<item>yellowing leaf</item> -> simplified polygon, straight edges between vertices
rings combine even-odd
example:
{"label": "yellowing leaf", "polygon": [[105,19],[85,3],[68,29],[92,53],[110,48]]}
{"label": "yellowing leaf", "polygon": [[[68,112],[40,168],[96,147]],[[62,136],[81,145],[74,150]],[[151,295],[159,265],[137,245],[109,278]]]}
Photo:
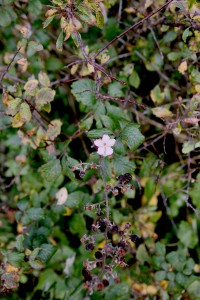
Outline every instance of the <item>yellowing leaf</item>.
{"label": "yellowing leaf", "polygon": [[44,105],[52,101],[53,101],[55,95],[55,91],[47,87],[43,88],[41,88],[36,95],[36,97],[35,101],[37,109],[41,109],[43,105]]}
{"label": "yellowing leaf", "polygon": [[50,86],[50,81],[48,75],[44,72],[40,71],[38,77],[38,79],[41,85],[44,85],[42,86],[46,87]]}
{"label": "yellowing leaf", "polygon": [[45,13],[45,17],[47,17],[47,18],[55,14],[56,12],[57,14],[57,9],[51,9],[47,10],[47,12]]}
{"label": "yellowing leaf", "polygon": [[53,140],[60,134],[61,130],[62,122],[58,119],[51,121],[51,124],[48,125],[48,129],[46,133],[48,138],[52,140]]}
{"label": "yellowing leaf", "polygon": [[38,84],[38,80],[34,79],[29,80],[25,85],[24,88],[26,92],[27,95],[34,96],[37,90]]}
{"label": "yellowing leaf", "polygon": [[18,128],[22,126],[25,122],[25,119],[21,117],[20,112],[18,112],[12,119],[12,127],[14,128]]}
{"label": "yellowing leaf", "polygon": [[156,117],[161,118],[171,117],[173,115],[171,111],[166,108],[162,107],[156,107],[152,109],[152,112]]}
{"label": "yellowing leaf", "polygon": [[23,102],[20,106],[20,112],[19,110],[21,118],[28,122],[29,121],[31,120],[31,112],[30,108],[28,104],[24,102],[24,104]]}
{"label": "yellowing leaf", "polygon": [[187,61],[184,61],[179,65],[178,70],[181,74],[184,74],[187,69]]}
{"label": "yellowing leaf", "polygon": [[71,69],[71,74],[74,75],[78,69],[78,64],[74,64]]}

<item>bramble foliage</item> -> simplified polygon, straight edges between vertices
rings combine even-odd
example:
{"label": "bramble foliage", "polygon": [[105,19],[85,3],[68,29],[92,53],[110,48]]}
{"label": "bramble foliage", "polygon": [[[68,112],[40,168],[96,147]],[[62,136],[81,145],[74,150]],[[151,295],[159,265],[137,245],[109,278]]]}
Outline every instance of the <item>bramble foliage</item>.
{"label": "bramble foliage", "polygon": [[199,299],[200,281],[199,215],[200,201],[199,149],[200,145],[199,127],[200,91],[199,51],[200,47],[200,1],[188,0],[142,0],[138,1],[96,0],[1,0],[0,5],[0,86],[2,94],[0,105],[0,247],[0,278],[0,294],[2,299],[63,299],[67,300],[92,299],[118,300],[137,299]]}

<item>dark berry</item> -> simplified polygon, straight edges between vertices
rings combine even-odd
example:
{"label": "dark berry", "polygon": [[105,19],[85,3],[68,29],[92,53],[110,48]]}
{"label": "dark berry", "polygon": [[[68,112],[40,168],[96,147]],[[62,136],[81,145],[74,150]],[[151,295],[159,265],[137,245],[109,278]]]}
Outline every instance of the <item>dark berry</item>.
{"label": "dark berry", "polygon": [[121,230],[117,233],[119,233],[119,235],[123,236],[124,235],[124,231]]}
{"label": "dark berry", "polygon": [[103,264],[101,261],[99,261],[96,263],[97,267],[102,268]]}
{"label": "dark berry", "polygon": [[101,232],[104,232],[106,229],[106,224],[105,220],[101,219],[98,221],[99,228]]}
{"label": "dark berry", "polygon": [[103,279],[102,282],[104,286],[105,287],[109,286],[109,281],[107,279]]}
{"label": "dark berry", "polygon": [[124,179],[125,183],[127,183],[131,181],[132,179],[132,177],[130,173],[126,173],[125,175],[124,173]]}
{"label": "dark berry", "polygon": [[119,227],[117,225],[113,225],[111,229],[112,234],[113,233],[117,233],[119,231]]}
{"label": "dark berry", "polygon": [[136,235],[132,235],[134,234],[130,235],[130,238],[132,242],[137,243],[138,242],[140,238]]}
{"label": "dark berry", "polygon": [[126,246],[125,242],[121,241],[118,243],[118,247],[120,247],[124,249],[126,248]]}
{"label": "dark berry", "polygon": [[96,259],[101,259],[102,257],[102,253],[100,251],[96,251],[95,254],[94,254]]}
{"label": "dark berry", "polygon": [[92,280],[92,276],[91,276],[89,271],[85,268],[82,269],[82,274],[84,277],[84,281],[91,281]]}
{"label": "dark berry", "polygon": [[93,250],[94,248],[94,244],[92,243],[88,243],[87,245],[86,243],[85,249],[88,250]]}
{"label": "dark berry", "polygon": [[119,175],[117,178],[117,179],[121,185],[124,181],[124,175]]}

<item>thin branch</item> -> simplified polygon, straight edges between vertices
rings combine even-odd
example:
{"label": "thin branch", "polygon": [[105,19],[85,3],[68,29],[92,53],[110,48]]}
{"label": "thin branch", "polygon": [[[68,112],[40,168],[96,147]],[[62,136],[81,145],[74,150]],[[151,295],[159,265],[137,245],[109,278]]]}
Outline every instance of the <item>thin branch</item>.
{"label": "thin branch", "polygon": [[11,66],[14,60],[19,52],[21,48],[22,47],[18,48],[18,49],[14,55],[10,62],[7,66],[5,70],[2,74],[0,79],[0,83],[2,86],[2,83],[3,79],[9,70],[9,69]]}
{"label": "thin branch", "polygon": [[175,0],[169,0],[168,2],[164,4],[159,8],[148,15],[141,20],[136,23],[135,24],[131,26],[120,34],[114,38],[108,43],[97,52],[94,57],[95,58],[106,49],[117,40],[119,40],[119,39],[130,31],[144,23],[145,21],[149,19],[153,16],[159,12],[164,8],[170,4],[170,3],[174,1]]}

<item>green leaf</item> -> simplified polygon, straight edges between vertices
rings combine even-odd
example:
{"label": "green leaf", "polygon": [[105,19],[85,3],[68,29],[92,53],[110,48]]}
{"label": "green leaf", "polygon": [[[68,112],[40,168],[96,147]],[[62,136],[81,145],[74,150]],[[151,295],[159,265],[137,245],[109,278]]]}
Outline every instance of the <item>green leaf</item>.
{"label": "green leaf", "polygon": [[170,52],[167,56],[170,61],[175,61],[182,58],[182,53],[180,52]]}
{"label": "green leaf", "polygon": [[40,110],[43,105],[44,107],[44,105],[53,101],[55,96],[55,91],[50,88],[46,87],[42,88],[41,88],[36,95],[36,97],[35,101],[37,109],[39,109]]}
{"label": "green leaf", "polygon": [[105,179],[107,181],[111,180],[112,176],[112,171],[110,162],[108,157],[103,157],[102,162],[102,167]]}
{"label": "green leaf", "polygon": [[47,263],[53,256],[56,253],[57,249],[57,248],[51,244],[43,244],[40,246],[41,250],[39,252],[38,256],[43,262]]}
{"label": "green leaf", "polygon": [[43,50],[43,46],[38,42],[34,41],[30,41],[28,44],[27,54],[29,58],[30,57],[35,54],[35,53]]}
{"label": "green leaf", "polygon": [[72,86],[72,94],[75,96],[76,100],[86,106],[88,106],[92,108],[95,103],[96,103],[95,90],[96,86],[94,81],[89,79],[82,79],[84,80],[79,80],[73,83]]}
{"label": "green leaf", "polygon": [[66,206],[70,208],[80,208],[80,207],[82,203],[82,207],[83,205],[85,197],[87,200],[87,194],[84,193],[80,191],[75,191],[77,192],[70,193],[68,196],[67,203],[66,201]]}
{"label": "green leaf", "polygon": [[188,27],[187,29],[185,29],[182,35],[182,38],[185,43],[186,43],[187,38],[190,36],[192,36],[192,33]]}
{"label": "green leaf", "polygon": [[109,83],[108,90],[108,94],[113,97],[122,97],[124,96],[124,92],[122,90],[123,88],[122,84],[121,84],[118,82],[114,82],[110,84]]}
{"label": "green leaf", "polygon": [[11,253],[10,253],[7,255],[8,261],[10,264],[16,267],[20,267],[22,264],[24,260],[24,253],[19,253],[13,252]]}
{"label": "green leaf", "polygon": [[198,243],[198,237],[196,232],[192,226],[188,223],[184,221],[183,220],[180,224],[178,232],[178,237],[185,247],[192,248],[193,250]]}
{"label": "green leaf", "polygon": [[35,15],[33,16],[37,16],[41,13],[43,6],[42,8],[42,4],[40,0],[29,0],[28,3],[28,10],[33,14]]}
{"label": "green leaf", "polygon": [[92,139],[99,138],[100,138],[105,134],[109,135],[110,137],[114,134],[113,133],[111,130],[104,128],[102,129],[95,129],[88,132],[88,137]]}
{"label": "green leaf", "polygon": [[43,22],[43,28],[46,28],[53,20],[55,16],[56,15],[53,15],[49,17]]}
{"label": "green leaf", "polygon": [[44,219],[44,210],[41,208],[31,208],[27,210],[27,214],[30,219],[34,221],[38,221],[42,219]]}
{"label": "green leaf", "polygon": [[73,234],[77,234],[80,238],[84,233],[85,235],[86,229],[86,225],[85,220],[83,216],[79,214],[74,214],[71,219],[69,223],[70,230]]}
{"label": "green leaf", "polygon": [[169,43],[173,41],[177,38],[177,33],[173,30],[169,30],[171,31],[168,31],[166,35],[165,35],[163,39],[164,43]]}
{"label": "green leaf", "polygon": [[12,21],[10,16],[6,9],[4,7],[0,7],[0,26],[5,27],[9,26],[11,22]]}
{"label": "green leaf", "polygon": [[[113,160],[113,168],[114,166],[115,175],[118,176],[122,174],[128,173],[133,174],[135,170],[136,167],[134,162],[133,161],[129,161],[128,157],[123,156],[116,154],[115,153]],[[115,148],[114,149],[115,151]]]}
{"label": "green leaf", "polygon": [[200,283],[200,280],[198,279],[197,279],[188,286],[187,291],[194,296],[198,298],[196,299],[199,299]]}
{"label": "green leaf", "polygon": [[16,239],[16,247],[19,252],[22,252],[24,249],[23,243],[24,239],[24,235],[21,234],[17,236]]}
{"label": "green leaf", "polygon": [[60,33],[56,42],[56,49],[61,52],[62,52],[63,48],[63,29]]}
{"label": "green leaf", "polygon": [[140,78],[138,74],[134,69],[133,71],[130,77],[129,76],[129,81],[130,85],[137,89],[139,87],[141,80],[140,82]]}
{"label": "green leaf", "polygon": [[40,272],[38,284],[36,285],[35,290],[41,290],[48,291],[53,284],[59,281],[59,277],[53,270],[49,268],[49,269],[44,270],[41,274]]}
{"label": "green leaf", "polygon": [[122,141],[124,141],[132,151],[134,151],[144,142],[145,138],[141,133],[139,129],[134,125],[132,124],[130,124],[126,126],[125,127],[122,131],[121,134]]}
{"label": "green leaf", "polygon": [[166,277],[166,272],[164,271],[157,271],[154,275],[156,281],[161,281],[165,279]]}
{"label": "green leaf", "polygon": [[157,242],[156,245],[156,250],[157,254],[161,256],[165,256],[166,252],[166,250],[165,245],[160,242]]}
{"label": "green leaf", "polygon": [[61,168],[60,160],[58,159],[54,159],[41,166],[38,170],[43,178],[49,182],[53,182],[60,176],[62,171]]}
{"label": "green leaf", "polygon": [[88,118],[82,121],[81,121],[79,126],[81,130],[85,130],[83,129],[88,130],[91,128],[91,127],[93,123],[93,116],[92,116]]}
{"label": "green leaf", "polygon": [[160,102],[161,104],[164,98],[164,94],[162,93],[160,88],[159,85],[156,85],[153,90],[151,90],[150,94],[151,98],[153,101],[154,102],[159,104]]}
{"label": "green leaf", "polygon": [[150,263],[151,259],[146,249],[145,245],[141,244],[138,248],[137,250],[136,257],[138,261],[142,264],[144,264],[146,262]]}
{"label": "green leaf", "polygon": [[192,141],[188,141],[190,142],[184,142],[183,145],[182,151],[184,154],[188,154],[189,153],[195,149],[196,142]]}

